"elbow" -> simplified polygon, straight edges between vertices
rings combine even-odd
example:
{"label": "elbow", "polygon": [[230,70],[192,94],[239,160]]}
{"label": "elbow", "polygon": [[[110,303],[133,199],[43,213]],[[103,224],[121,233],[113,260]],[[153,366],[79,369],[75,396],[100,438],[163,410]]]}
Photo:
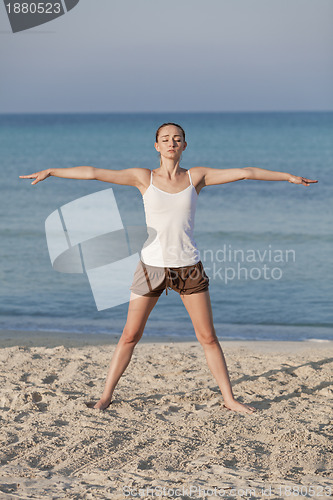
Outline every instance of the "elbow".
{"label": "elbow", "polygon": [[241,176],[241,180],[250,179],[252,178],[251,173],[251,167],[245,167],[241,169],[240,168]]}
{"label": "elbow", "polygon": [[94,167],[90,167],[89,176],[88,178],[91,180],[98,180],[98,173],[96,168]]}

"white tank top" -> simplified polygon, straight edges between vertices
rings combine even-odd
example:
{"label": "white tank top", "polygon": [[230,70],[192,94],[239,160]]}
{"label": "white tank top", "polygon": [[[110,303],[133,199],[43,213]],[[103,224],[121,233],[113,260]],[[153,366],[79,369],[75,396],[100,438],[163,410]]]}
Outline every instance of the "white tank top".
{"label": "white tank top", "polygon": [[150,185],[143,195],[143,199],[147,226],[149,236],[141,252],[141,260],[148,265],[162,267],[182,267],[195,264],[200,261],[200,255],[193,237],[194,223],[196,204],[198,195],[196,190],[192,183],[190,172],[188,169],[190,185],[183,190],[177,193],[169,193],[154,186],[152,182],[153,172],[151,172]]}

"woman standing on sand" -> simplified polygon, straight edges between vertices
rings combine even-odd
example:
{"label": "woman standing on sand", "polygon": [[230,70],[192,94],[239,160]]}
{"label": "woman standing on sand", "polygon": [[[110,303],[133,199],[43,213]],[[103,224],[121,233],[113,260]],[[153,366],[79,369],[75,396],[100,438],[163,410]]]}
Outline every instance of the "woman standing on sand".
{"label": "woman standing on sand", "polygon": [[135,272],[131,293],[126,324],[113,355],[102,396],[93,408],[104,410],[110,405],[114,389],[129,363],[134,349],[141,337],[148,318],[164,289],[171,288],[179,293],[192,321],[196,335],[203,348],[208,365],[220,388],[226,408],[240,412],[252,413],[255,409],[239,402],[234,398],[225,359],[214,329],[212,312],[208,287],[210,282],[204,271],[193,236],[195,209],[198,195],[203,187],[248,179],[271,181],[286,181],[307,186],[318,181],[279,172],[271,171],[253,167],[226,169],[219,169],[203,167],[194,167],[187,171],[180,166],[181,155],[186,148],[185,133],[181,126],[173,123],[167,123],[160,126],[156,133],[155,149],[160,153],[160,167],[151,171],[145,168],[133,168],[122,170],[99,169],[87,166],[68,168],[49,169],[19,177],[36,179],[31,183],[34,185],[50,176],[75,179],[93,179],[111,183],[137,187],[143,196],[147,227],[154,229],[155,236],[152,242],[142,249],[140,261]]}

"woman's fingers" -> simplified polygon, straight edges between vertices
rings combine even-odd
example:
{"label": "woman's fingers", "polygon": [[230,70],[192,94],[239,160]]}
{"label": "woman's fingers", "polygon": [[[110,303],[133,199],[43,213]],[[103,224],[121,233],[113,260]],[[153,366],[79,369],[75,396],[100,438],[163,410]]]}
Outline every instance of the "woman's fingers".
{"label": "woman's fingers", "polygon": [[36,172],[35,174],[31,174],[22,176],[18,176],[21,178],[32,178],[36,179],[30,184],[36,184],[40,180],[42,179],[38,179],[38,175]]}
{"label": "woman's fingers", "polygon": [[43,171],[39,172],[27,175],[21,175],[18,177],[23,178],[31,178],[36,179],[30,184],[34,185],[43,180],[49,176],[49,173],[46,171]]}
{"label": "woman's fingers", "polygon": [[24,175],[20,175],[19,178],[33,178],[36,180],[31,183],[32,184],[37,184],[35,183],[39,182],[38,175],[38,173],[33,173],[35,174]]}
{"label": "woman's fingers", "polygon": [[301,182],[303,185],[307,185],[307,186],[311,183],[316,183],[319,181],[315,180],[311,180],[303,177],[301,177]]}

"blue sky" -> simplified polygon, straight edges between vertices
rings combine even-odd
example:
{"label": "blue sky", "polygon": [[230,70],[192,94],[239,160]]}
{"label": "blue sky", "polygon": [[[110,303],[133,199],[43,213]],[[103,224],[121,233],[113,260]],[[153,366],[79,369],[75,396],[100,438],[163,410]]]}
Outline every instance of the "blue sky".
{"label": "blue sky", "polygon": [[0,91],[0,112],[103,112],[206,111],[333,110],[333,2],[329,0],[207,0],[203,1],[193,0],[123,0],[116,2],[109,0],[80,0],[79,4],[64,16],[34,29],[15,34],[11,33],[4,5],[0,4],[0,52],[1,68]]}

